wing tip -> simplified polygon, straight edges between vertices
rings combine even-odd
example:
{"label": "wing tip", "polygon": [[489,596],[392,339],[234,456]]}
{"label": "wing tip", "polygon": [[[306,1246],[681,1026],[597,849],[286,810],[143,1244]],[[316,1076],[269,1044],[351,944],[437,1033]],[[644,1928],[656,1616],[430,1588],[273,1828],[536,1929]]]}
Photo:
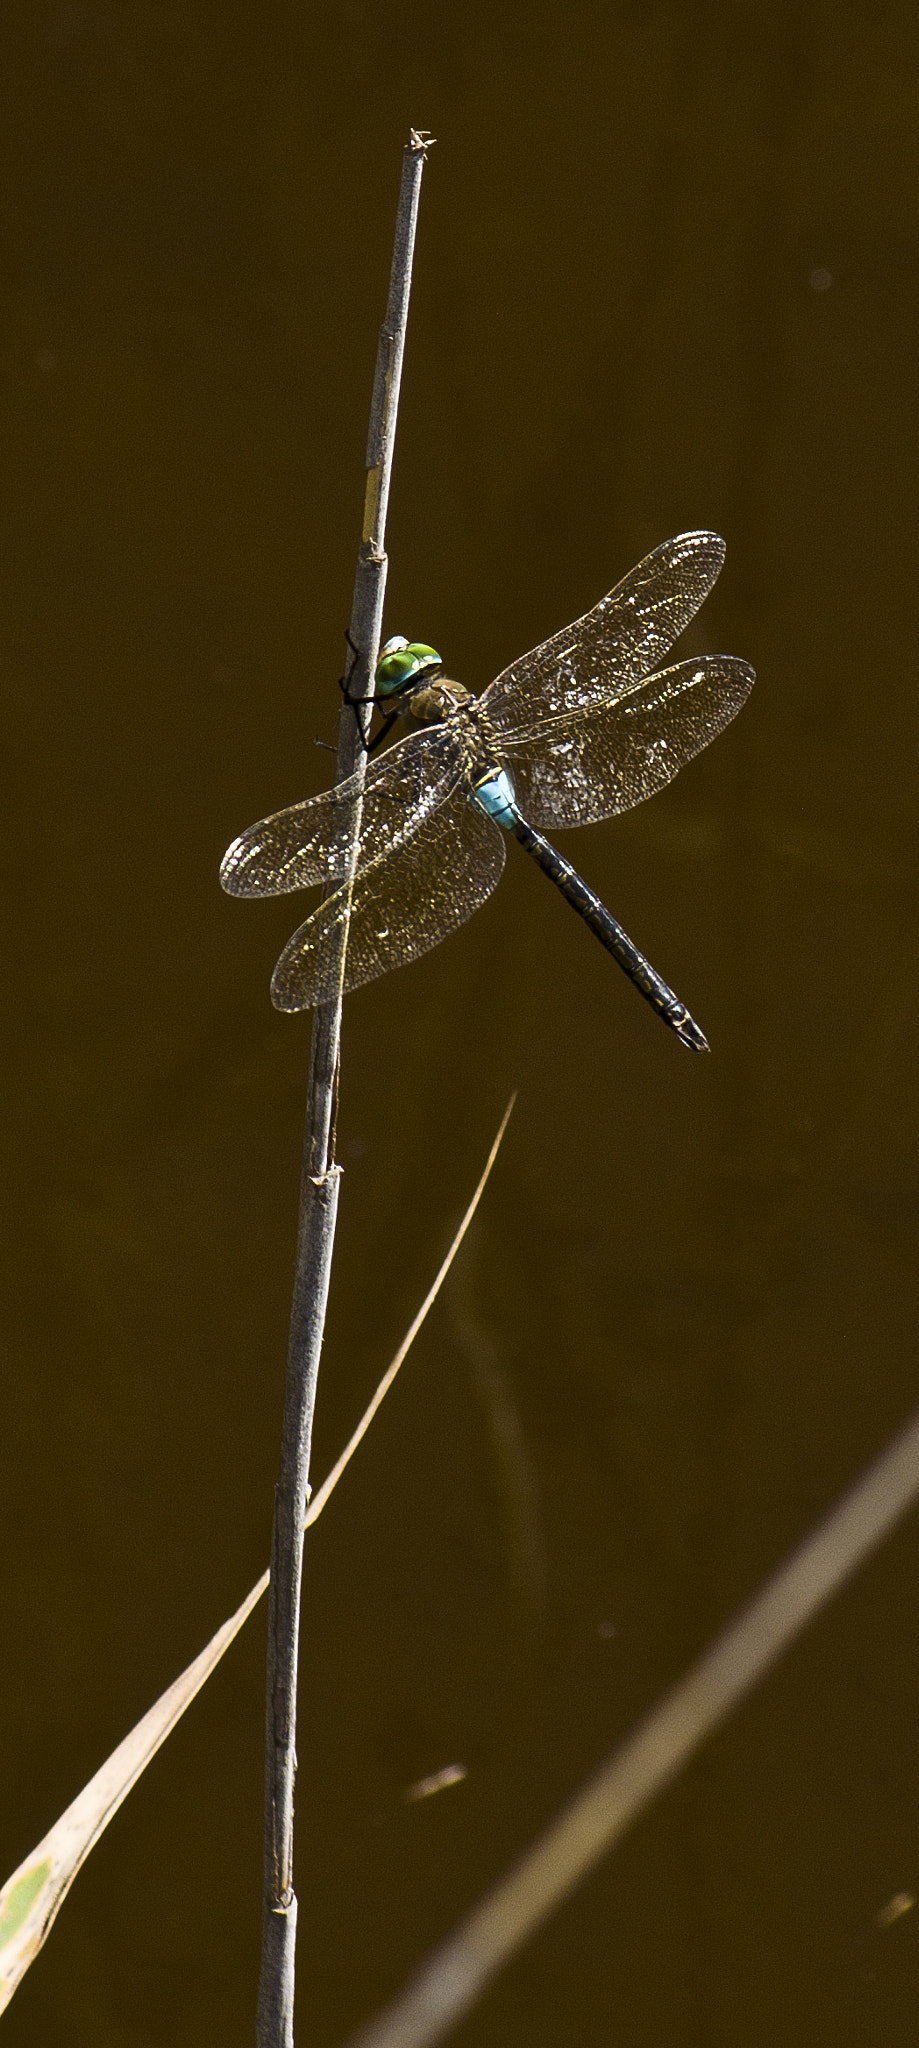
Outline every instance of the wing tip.
{"label": "wing tip", "polygon": [[273,1008],[284,1014],[293,1014],[310,1009],[314,1004],[314,997],[291,987],[287,976],[279,977],[277,967],[270,982],[270,995]]}
{"label": "wing tip", "polygon": [[659,544],[637,565],[638,571],[657,573],[675,568],[682,564],[696,564],[703,574],[706,596],[722,570],[726,553],[726,541],[715,530],[702,528],[683,531]]}
{"label": "wing tip", "polygon": [[726,555],[727,545],[723,537],[712,529],[696,529],[676,536],[676,544],[687,544],[687,551],[717,558],[720,568],[723,564]]}
{"label": "wing tip", "polygon": [[226,893],[233,895],[247,894],[243,864],[251,850],[244,834],[233,841],[221,860],[219,871],[220,884]]}

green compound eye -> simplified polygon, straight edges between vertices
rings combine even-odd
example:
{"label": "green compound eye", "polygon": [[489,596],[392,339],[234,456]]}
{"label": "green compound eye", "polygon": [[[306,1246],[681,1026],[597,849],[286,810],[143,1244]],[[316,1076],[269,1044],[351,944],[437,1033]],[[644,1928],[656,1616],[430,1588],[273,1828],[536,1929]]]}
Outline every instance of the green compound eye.
{"label": "green compound eye", "polygon": [[375,687],[378,693],[384,696],[398,690],[417,678],[439,672],[442,667],[442,659],[435,649],[423,643],[411,643],[403,636],[393,636],[383,647],[375,673]]}

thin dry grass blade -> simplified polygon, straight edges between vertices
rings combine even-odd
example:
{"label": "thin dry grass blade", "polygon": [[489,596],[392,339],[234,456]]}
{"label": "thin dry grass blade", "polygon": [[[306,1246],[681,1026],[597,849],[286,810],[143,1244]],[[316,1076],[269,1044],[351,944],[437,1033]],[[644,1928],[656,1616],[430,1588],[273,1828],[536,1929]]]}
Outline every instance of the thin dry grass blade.
{"label": "thin dry grass blade", "polygon": [[378,1410],[415,1338],[435,1301],[473,1218],[495,1162],[516,1098],[516,1091],[510,1098],[478,1184],[435,1279],[419,1310],[358,1425],[333,1468],[311,1501],[304,1521],[308,1528],[318,1517]]}
{"label": "thin dry grass blade", "polygon": [[[222,1626],[202,1653],[167,1690],[107,1760],[32,1853],[24,1860],[0,1891],[0,2013],[4,2008],[44,1942],[79,1868],[144,1769],[205,1682],[267,1588],[270,1576],[266,1571],[231,1619]],[[471,1222],[490,1176],[516,1097],[511,1096],[482,1175],[435,1280],[353,1436],[309,1508],[307,1523],[316,1519],[358,1445],[435,1300]]]}
{"label": "thin dry grass blade", "polygon": [[12,1875],[0,1892],[0,2012],[4,2009],[44,1941],[79,1868],[144,1769],[222,1657],[268,1585],[267,1571],[230,1620],[223,1625],[199,1656],[168,1689],[115,1750],[40,1843]]}

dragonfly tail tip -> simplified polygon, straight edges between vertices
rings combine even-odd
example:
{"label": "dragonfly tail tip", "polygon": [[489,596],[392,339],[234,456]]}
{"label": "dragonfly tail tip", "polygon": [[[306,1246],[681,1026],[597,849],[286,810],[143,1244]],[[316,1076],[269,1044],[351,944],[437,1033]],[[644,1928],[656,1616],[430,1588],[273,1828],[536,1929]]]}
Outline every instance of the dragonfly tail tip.
{"label": "dragonfly tail tip", "polygon": [[677,1034],[685,1045],[692,1050],[698,1052],[710,1052],[710,1045],[703,1031],[687,1013],[684,1019],[677,1028]]}

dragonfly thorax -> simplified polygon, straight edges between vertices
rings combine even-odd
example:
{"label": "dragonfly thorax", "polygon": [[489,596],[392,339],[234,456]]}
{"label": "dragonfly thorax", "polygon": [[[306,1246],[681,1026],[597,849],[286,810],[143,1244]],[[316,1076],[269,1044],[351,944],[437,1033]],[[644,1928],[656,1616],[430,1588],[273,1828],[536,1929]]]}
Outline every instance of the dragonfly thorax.
{"label": "dragonfly thorax", "polygon": [[425,726],[442,724],[474,702],[471,694],[460,684],[448,678],[442,676],[417,688],[405,689],[400,707],[400,715],[410,723]]}

